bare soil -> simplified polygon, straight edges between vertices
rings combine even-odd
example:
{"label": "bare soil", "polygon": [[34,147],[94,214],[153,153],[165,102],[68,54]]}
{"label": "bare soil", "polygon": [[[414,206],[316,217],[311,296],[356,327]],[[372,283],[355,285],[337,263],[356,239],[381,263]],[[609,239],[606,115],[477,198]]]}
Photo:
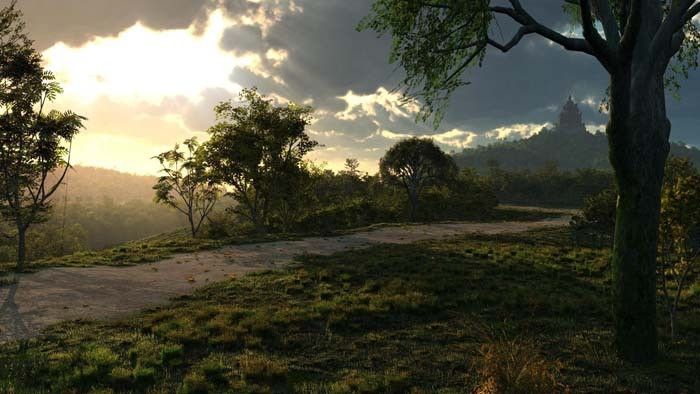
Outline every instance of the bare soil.
{"label": "bare soil", "polygon": [[569,216],[559,218],[532,222],[450,223],[424,224],[388,227],[336,237],[311,237],[300,240],[229,246],[217,250],[179,255],[154,263],[123,267],[57,268],[45,269],[35,273],[17,275],[17,283],[0,288],[0,342],[29,338],[39,335],[44,328],[60,321],[82,319],[102,319],[125,317],[144,308],[160,305],[177,296],[189,294],[199,287],[254,272],[288,267],[297,254],[319,254],[326,255],[355,248],[362,248],[381,243],[411,243],[416,241],[445,238],[467,233],[494,234],[508,232],[521,232],[536,228],[568,225]]}

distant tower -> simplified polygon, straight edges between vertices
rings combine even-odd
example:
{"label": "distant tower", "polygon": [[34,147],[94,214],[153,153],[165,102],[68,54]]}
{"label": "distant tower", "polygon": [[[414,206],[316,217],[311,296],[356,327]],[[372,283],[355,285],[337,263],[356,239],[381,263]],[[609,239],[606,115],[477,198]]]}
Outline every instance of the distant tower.
{"label": "distant tower", "polygon": [[562,110],[559,116],[559,120],[554,131],[567,134],[575,134],[587,131],[582,121],[582,115],[577,105],[573,100],[571,96],[569,96],[567,101],[564,105]]}

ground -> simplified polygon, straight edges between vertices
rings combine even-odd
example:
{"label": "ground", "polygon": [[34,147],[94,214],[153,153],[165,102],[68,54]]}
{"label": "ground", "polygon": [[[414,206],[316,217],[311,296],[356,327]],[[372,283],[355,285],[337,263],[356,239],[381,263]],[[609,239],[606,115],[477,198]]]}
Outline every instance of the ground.
{"label": "ground", "polygon": [[382,244],[325,255],[301,255],[293,265],[237,277],[203,287],[164,306],[152,308],[126,318],[106,321],[72,321],[48,327],[42,337],[0,345],[0,392],[27,393],[55,392],[246,393],[284,392],[307,393],[460,393],[469,392],[550,393],[554,392],[691,393],[700,390],[700,336],[700,286],[694,286],[684,295],[680,340],[671,342],[665,334],[666,324],[660,309],[661,359],[656,365],[639,367],[622,364],[612,351],[609,250],[578,244],[565,227],[514,234],[471,234],[400,244]]}
{"label": "ground", "polygon": [[16,276],[16,283],[0,289],[3,303],[0,307],[0,342],[37,336],[45,326],[64,320],[120,317],[147,307],[162,304],[174,296],[187,294],[202,286],[256,271],[285,268],[299,254],[318,254],[325,255],[354,248],[366,247],[378,243],[408,243],[420,240],[443,238],[467,232],[480,232],[491,234],[502,232],[515,232],[543,226],[560,226],[568,221],[567,216],[559,218],[528,222],[464,223],[442,223],[383,227],[372,231],[361,231],[339,237],[310,237],[297,240],[226,246],[219,249],[185,253],[160,261],[129,266],[100,265],[92,267],[54,267]]}

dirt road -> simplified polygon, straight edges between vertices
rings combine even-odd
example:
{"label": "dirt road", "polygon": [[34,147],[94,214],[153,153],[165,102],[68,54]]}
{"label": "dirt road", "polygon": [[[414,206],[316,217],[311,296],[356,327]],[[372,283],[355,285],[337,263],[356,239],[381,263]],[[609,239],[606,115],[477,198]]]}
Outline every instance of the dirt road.
{"label": "dirt road", "polygon": [[380,243],[409,243],[422,240],[445,238],[465,233],[480,233],[490,234],[524,231],[535,228],[567,225],[570,217],[565,216],[561,218],[532,222],[465,223],[426,224],[380,228],[376,230],[335,237],[313,237],[295,241],[284,241],[256,244],[229,246],[216,250],[175,256],[159,262],[125,267],[57,268],[46,269],[35,273],[19,275],[17,284],[0,288],[0,342],[38,336],[46,326],[63,320],[112,318],[124,316],[144,308],[163,304],[173,297],[190,293],[201,286],[228,279],[230,274],[241,275],[255,271],[284,268],[299,254],[329,254],[354,248],[361,248]]}

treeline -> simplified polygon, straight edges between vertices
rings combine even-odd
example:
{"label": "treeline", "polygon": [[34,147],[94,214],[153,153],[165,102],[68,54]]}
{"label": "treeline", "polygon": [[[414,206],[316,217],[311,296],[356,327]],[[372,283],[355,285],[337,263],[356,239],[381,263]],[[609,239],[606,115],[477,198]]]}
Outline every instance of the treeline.
{"label": "treeline", "polygon": [[539,169],[533,170],[506,170],[501,168],[499,162],[490,161],[486,175],[498,199],[503,203],[511,204],[556,207],[581,208],[585,198],[598,193],[613,186],[615,180],[611,171],[592,169],[560,170],[555,163],[549,162]]}
{"label": "treeline", "polygon": [[[311,120],[312,108],[291,103],[279,107],[253,89],[244,89],[236,102],[222,102],[214,109],[219,122],[209,129],[210,138],[204,145],[191,138],[156,157],[162,166],[161,175],[154,187],[157,201],[183,214],[189,224],[192,236],[197,236],[203,228],[211,236],[225,236],[246,226],[258,233],[269,232],[328,233],[341,229],[381,222],[413,221],[473,218],[487,216],[498,203],[489,183],[472,171],[459,171],[453,160],[430,139],[410,138],[399,142],[389,149],[379,163],[379,173],[372,176],[360,173],[357,160],[348,159],[344,170],[337,173],[317,168],[305,158],[317,145],[305,131]],[[235,203],[222,214],[210,215],[215,202],[224,198]]]}

